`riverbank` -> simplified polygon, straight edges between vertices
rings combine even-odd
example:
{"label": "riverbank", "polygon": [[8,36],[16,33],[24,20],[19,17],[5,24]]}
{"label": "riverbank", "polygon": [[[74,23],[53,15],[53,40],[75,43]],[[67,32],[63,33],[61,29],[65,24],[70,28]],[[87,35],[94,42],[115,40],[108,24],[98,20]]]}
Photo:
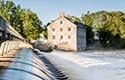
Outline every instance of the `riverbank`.
{"label": "riverbank", "polygon": [[46,44],[36,43],[37,44],[32,44],[32,45],[34,49],[39,49],[41,51],[45,52],[49,52],[53,51],[53,48],[50,46]]}

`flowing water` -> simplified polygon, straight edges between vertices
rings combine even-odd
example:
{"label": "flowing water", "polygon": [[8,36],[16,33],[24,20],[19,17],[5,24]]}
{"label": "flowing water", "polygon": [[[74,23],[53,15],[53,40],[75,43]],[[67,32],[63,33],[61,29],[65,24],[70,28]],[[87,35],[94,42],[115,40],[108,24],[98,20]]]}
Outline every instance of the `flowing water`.
{"label": "flowing water", "polygon": [[70,80],[125,80],[125,52],[124,50],[118,51],[92,51],[76,52],[70,52],[56,51],[49,53],[45,53],[45,56],[54,64],[68,76]]}

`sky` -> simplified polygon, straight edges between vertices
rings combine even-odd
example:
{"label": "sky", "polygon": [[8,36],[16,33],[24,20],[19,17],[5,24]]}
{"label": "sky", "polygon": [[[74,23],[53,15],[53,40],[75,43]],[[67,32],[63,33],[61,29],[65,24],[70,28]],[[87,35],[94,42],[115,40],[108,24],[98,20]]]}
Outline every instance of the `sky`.
{"label": "sky", "polygon": [[56,20],[54,19],[58,18],[60,12],[64,12],[66,14],[70,14],[68,15],[79,17],[79,18],[83,15],[81,14],[86,14],[88,10],[90,13],[99,11],[103,10],[108,11],[120,11],[125,12],[125,0],[10,0],[8,1],[13,1],[16,5],[20,4],[21,6],[21,8],[29,9],[35,13],[36,13],[40,20],[42,21],[43,25],[45,25],[49,22],[51,22],[51,20]]}

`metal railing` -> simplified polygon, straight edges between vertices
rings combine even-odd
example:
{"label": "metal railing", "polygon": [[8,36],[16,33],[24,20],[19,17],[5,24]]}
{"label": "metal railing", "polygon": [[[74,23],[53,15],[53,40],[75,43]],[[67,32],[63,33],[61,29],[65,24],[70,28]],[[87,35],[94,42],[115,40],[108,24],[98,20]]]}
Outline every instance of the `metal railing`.
{"label": "metal railing", "polygon": [[12,27],[1,15],[0,18],[0,40],[3,39],[11,39],[15,38],[19,40],[26,40]]}

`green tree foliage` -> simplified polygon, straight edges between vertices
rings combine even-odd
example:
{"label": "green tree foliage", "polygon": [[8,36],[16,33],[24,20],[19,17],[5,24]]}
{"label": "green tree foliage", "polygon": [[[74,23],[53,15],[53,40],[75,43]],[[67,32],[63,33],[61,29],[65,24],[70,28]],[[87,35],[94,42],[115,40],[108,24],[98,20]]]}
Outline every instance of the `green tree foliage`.
{"label": "green tree foliage", "polygon": [[[99,12],[91,13],[90,15],[89,11],[87,14],[83,15],[81,19],[84,24],[92,28],[93,29],[95,29],[99,34],[99,38],[101,43],[105,46],[107,46],[117,48],[124,48],[125,46],[125,13],[124,13],[120,11],[106,12],[108,11],[97,11]],[[89,31],[91,31],[90,29]]]}
{"label": "green tree foliage", "polygon": [[82,14],[81,21],[86,27],[86,33],[87,31],[86,36],[87,40],[86,38],[87,41],[87,45],[88,44],[93,42],[94,34],[92,30],[93,29],[92,25],[93,21],[93,15],[91,15],[88,11],[87,14],[83,15]]}
{"label": "green tree foliage", "polygon": [[28,40],[32,38],[35,39],[38,37],[40,25],[39,26],[39,21],[36,15],[37,14],[35,14],[31,11],[30,10],[26,10],[26,12],[25,10],[21,16],[21,20],[24,22],[22,22],[23,30],[23,35],[27,40],[28,38]]}
{"label": "green tree foliage", "polygon": [[2,0],[0,0],[0,9],[1,11],[2,7],[4,1]]}
{"label": "green tree foliage", "polygon": [[47,28],[51,23],[50,22],[48,23],[47,24],[43,26],[43,30],[42,33],[46,39],[48,38],[47,35],[48,37]]}
{"label": "green tree foliage", "polygon": [[36,14],[28,9],[29,10],[23,9],[21,9],[20,5],[17,5],[17,6],[12,2],[14,1],[5,1],[7,2],[1,1],[1,5],[2,5],[0,9],[0,13],[13,27],[25,38],[29,40],[30,39],[34,39],[38,38],[38,36],[43,30],[41,26],[42,26],[42,23],[39,19]]}
{"label": "green tree foliage", "polygon": [[72,19],[73,20],[77,22],[81,22],[81,21],[78,17],[73,16],[71,17]]}

